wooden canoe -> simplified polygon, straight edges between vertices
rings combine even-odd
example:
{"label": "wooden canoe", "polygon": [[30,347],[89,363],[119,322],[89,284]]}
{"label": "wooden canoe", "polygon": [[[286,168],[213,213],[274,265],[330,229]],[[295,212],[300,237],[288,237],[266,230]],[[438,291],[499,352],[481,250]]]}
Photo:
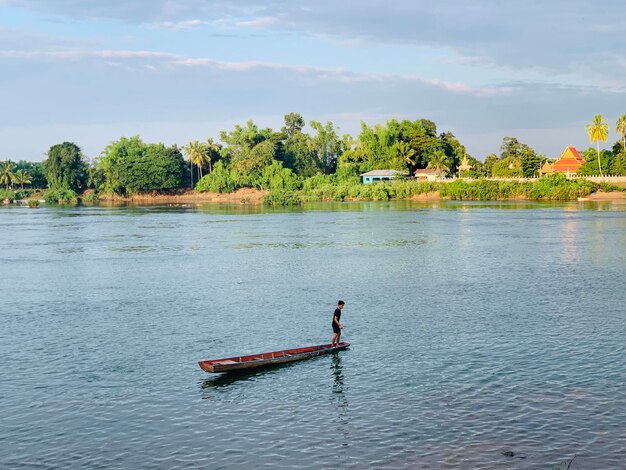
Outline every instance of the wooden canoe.
{"label": "wooden canoe", "polygon": [[205,371],[211,373],[229,372],[259,367],[264,367],[301,360],[345,349],[351,344],[348,342],[342,342],[335,346],[329,344],[290,349],[251,355],[211,360],[200,361],[199,366]]}

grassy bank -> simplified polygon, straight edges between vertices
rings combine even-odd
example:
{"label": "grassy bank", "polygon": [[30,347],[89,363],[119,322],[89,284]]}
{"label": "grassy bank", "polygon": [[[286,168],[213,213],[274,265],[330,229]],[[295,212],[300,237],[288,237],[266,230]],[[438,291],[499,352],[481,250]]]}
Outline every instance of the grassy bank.
{"label": "grassy bank", "polygon": [[441,182],[421,182],[413,180],[400,180],[370,184],[362,184],[357,181],[351,181],[313,185],[304,185],[302,189],[293,191],[277,190],[270,191],[264,198],[264,203],[271,206],[296,205],[314,201],[325,201],[388,200],[417,198],[421,195],[437,193],[440,198],[455,200],[475,200],[479,201],[498,200],[575,200],[581,197],[585,197],[597,191],[624,191],[624,189],[604,183],[595,183],[585,180],[569,180],[562,174],[553,174],[533,182],[495,181],[483,179],[472,181],[459,180],[447,183]]}
{"label": "grassy bank", "polygon": [[189,203],[218,203],[263,204],[271,206],[301,205],[308,202],[329,201],[380,201],[410,199],[436,199],[485,201],[494,200],[575,200],[587,197],[595,193],[626,192],[625,188],[605,183],[596,183],[586,180],[568,180],[564,175],[556,174],[533,181],[499,181],[480,179],[473,181],[459,180],[451,182],[421,182],[414,180],[398,180],[364,185],[356,178],[340,179],[333,175],[327,176],[317,175],[287,189],[283,186],[268,190],[241,188],[235,191],[213,192],[182,189],[139,194],[125,197],[108,194],[97,194],[90,190],[80,194],[68,190],[44,191],[20,190],[16,191],[0,189],[0,201],[6,200],[12,202],[19,200],[44,199],[50,204],[70,204],[106,202],[128,202],[140,204]]}

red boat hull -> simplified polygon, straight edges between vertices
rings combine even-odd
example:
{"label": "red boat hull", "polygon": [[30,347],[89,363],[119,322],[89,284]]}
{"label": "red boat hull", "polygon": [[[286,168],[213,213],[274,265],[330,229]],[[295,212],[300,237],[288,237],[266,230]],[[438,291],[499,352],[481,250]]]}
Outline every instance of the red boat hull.
{"label": "red boat hull", "polygon": [[200,361],[199,366],[205,371],[211,373],[227,372],[254,368],[259,367],[263,367],[297,361],[345,349],[351,344],[348,342],[342,342],[335,346],[329,344],[284,350],[251,355],[234,357],[212,360]]}

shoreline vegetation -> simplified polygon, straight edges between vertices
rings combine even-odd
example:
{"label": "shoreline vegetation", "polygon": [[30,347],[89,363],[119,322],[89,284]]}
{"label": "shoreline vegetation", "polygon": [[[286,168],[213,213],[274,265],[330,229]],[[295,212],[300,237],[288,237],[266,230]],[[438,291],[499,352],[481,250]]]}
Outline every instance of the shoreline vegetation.
{"label": "shoreline vegetation", "polygon": [[[264,205],[274,207],[303,205],[314,202],[346,202],[402,200],[427,201],[601,201],[626,202],[626,182],[614,184],[593,182],[583,179],[569,180],[563,175],[556,174],[530,181],[502,181],[483,179],[468,181],[460,179],[449,182],[420,182],[416,180],[397,180],[369,184],[341,182],[337,183],[327,182],[308,188],[289,190],[274,190],[250,188],[240,188],[230,192],[217,192],[182,189],[155,191],[124,196],[113,194],[96,194],[92,189],[74,197],[65,204],[107,204],[158,205],[162,204],[193,205],[210,203]],[[34,207],[49,199],[48,190],[25,191],[20,195],[26,197],[10,200]]]}
{"label": "shoreline vegetation", "polygon": [[[284,116],[284,126],[279,130],[260,128],[251,120],[228,131],[220,131],[219,140],[192,141],[182,146],[143,142],[139,136],[123,137],[104,148],[98,157],[89,161],[75,142],[65,142],[51,146],[44,162],[0,161],[0,202],[6,204],[17,200],[36,208],[43,198],[47,204],[93,204],[97,203],[170,204],[219,203],[262,204],[269,206],[297,206],[312,202],[335,201],[440,200],[593,200],[594,194],[623,192],[626,188],[626,127],[620,125],[626,116],[619,119],[615,130],[622,136],[610,150],[600,150],[599,143],[608,139],[608,125],[600,114],[587,126],[590,142],[597,144],[580,153],[572,147],[576,162],[575,169],[552,167],[554,160],[540,154],[514,137],[503,137],[499,155],[489,154],[481,161],[468,154],[464,145],[450,132],[438,132],[436,124],[428,119],[389,121],[371,126],[362,121],[358,136],[342,135],[333,123],[308,122],[311,133],[305,130],[306,123],[299,113],[290,113]],[[377,171],[393,180],[373,182],[362,181],[361,175]]]}

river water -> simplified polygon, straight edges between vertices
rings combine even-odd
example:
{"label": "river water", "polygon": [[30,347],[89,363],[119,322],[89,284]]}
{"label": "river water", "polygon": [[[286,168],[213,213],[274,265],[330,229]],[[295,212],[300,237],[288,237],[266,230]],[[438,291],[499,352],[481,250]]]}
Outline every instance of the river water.
{"label": "river water", "polygon": [[[0,208],[0,468],[248,468],[274,465],[285,468],[564,468],[601,469],[626,467],[626,205],[581,203],[391,203],[326,204],[288,212],[247,206]],[[205,374],[196,361],[330,342],[332,313],[338,299],[346,300],[342,321],[352,346],[348,351],[262,371],[233,376]]]}

